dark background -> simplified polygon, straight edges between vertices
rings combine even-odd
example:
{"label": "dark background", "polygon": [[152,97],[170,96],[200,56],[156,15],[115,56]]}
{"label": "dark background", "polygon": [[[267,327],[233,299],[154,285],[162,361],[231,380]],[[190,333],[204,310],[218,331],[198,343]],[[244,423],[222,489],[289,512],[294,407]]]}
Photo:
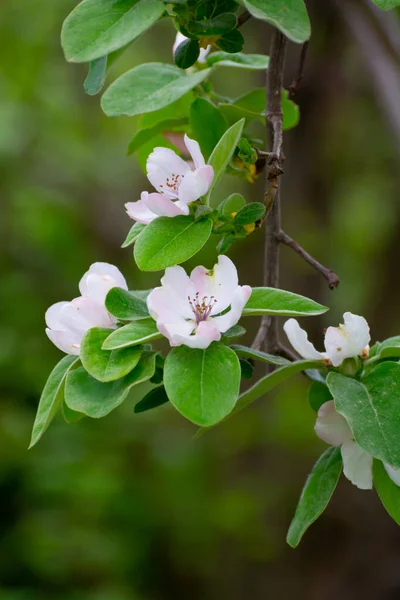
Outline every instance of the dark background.
{"label": "dark background", "polygon": [[[134,397],[102,421],[85,419],[73,426],[58,417],[37,447],[26,451],[38,400],[48,373],[61,356],[44,335],[44,312],[51,303],[76,296],[78,280],[92,262],[102,259],[120,266],[133,289],[157,285],[158,274],[141,274],[135,266],[129,249],[119,249],[132,222],[125,215],[124,202],[138,199],[141,190],[151,188],[132,157],[126,157],[126,147],[135,130],[136,119],[104,117],[97,98],[85,96],[82,86],[86,67],[66,64],[59,43],[60,24],[76,3],[72,0],[15,0],[0,7],[0,172],[1,176],[0,395],[0,600],[151,600],[296,598],[300,600],[394,600],[400,598],[400,532],[384,511],[375,493],[357,490],[343,477],[329,507],[295,551],[285,545],[286,532],[304,480],[324,446],[313,433],[314,415],[306,402],[307,380],[299,375],[235,418],[194,442],[195,429],[168,405],[143,416],[133,414]],[[304,81],[296,97],[301,109],[300,125],[284,135],[286,160],[282,197],[284,228],[320,260],[339,272],[341,287],[331,293],[324,280],[289,249],[282,248],[282,287],[311,297],[331,307],[329,314],[303,322],[320,349],[323,327],[338,323],[345,309],[367,317],[374,341],[400,332],[399,233],[400,66],[398,26],[395,13],[379,13],[368,0],[308,1],[313,29]],[[174,33],[170,22],[158,24],[131,47],[116,65],[111,78],[138,63],[170,59]],[[239,270],[241,283],[260,284],[262,276],[263,231],[257,231],[230,253]],[[263,73],[221,68],[213,82],[220,93],[234,97],[263,82]],[[251,19],[243,27],[247,52],[268,52],[269,26]],[[260,179],[253,187],[228,176],[218,191],[220,198],[239,189],[251,200],[261,200],[263,183]],[[289,86],[296,70],[300,47],[290,43],[285,81]],[[214,264],[215,242],[186,266]],[[251,342],[258,321],[247,319],[247,342]]]}

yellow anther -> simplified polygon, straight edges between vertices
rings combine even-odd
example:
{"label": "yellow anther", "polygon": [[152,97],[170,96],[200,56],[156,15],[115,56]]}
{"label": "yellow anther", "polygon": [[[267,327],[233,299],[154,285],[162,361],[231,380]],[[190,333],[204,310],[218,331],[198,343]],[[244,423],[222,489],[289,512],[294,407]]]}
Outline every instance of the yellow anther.
{"label": "yellow anther", "polygon": [[251,223],[243,226],[246,232],[246,234],[248,234],[252,233],[255,229],[255,223]]}

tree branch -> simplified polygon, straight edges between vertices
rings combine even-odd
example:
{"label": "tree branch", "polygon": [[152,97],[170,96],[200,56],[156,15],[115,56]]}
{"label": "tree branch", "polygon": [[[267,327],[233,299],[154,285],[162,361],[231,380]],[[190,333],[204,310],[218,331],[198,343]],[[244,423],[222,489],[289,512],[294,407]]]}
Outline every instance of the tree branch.
{"label": "tree branch", "polygon": [[315,259],[306,251],[294,240],[289,236],[281,229],[277,235],[278,240],[282,243],[289,247],[297,253],[326,279],[331,290],[335,288],[340,284],[340,280],[336,273],[332,270],[325,267]]}
{"label": "tree branch", "polygon": [[237,28],[241,27],[242,25],[250,19],[252,15],[251,14],[248,10],[246,10],[238,16],[237,23]]}
{"label": "tree branch", "polygon": [[304,68],[308,47],[309,42],[308,41],[303,44],[300,55],[298,70],[297,74],[290,86],[288,87],[289,95],[292,99],[299,88],[302,81],[304,77]]}
{"label": "tree branch", "polygon": [[[266,94],[267,98],[266,112],[267,116],[267,151],[271,153],[269,160],[264,199],[267,208],[266,215],[264,267],[264,286],[277,288],[279,284],[279,242],[277,235],[280,231],[280,205],[279,178],[283,171],[281,164],[283,159],[282,148],[282,107],[281,100],[282,96],[284,63],[287,41],[284,35],[278,30],[274,30],[271,41],[269,66],[267,70]],[[258,333],[253,343],[253,347],[259,349],[264,343],[267,351],[272,353],[279,350],[279,333],[276,318],[265,316],[262,320]]]}

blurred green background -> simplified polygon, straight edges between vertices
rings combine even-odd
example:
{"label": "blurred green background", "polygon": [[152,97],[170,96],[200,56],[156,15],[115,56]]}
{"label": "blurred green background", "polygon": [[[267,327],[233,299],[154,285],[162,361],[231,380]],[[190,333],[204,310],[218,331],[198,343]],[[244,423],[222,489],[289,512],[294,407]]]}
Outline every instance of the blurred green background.
{"label": "blurred green background", "polygon": [[[76,3],[72,0],[13,0],[0,6],[0,165],[1,187],[0,224],[1,241],[0,332],[0,600],[142,600],[295,598],[302,600],[358,599],[393,600],[400,598],[400,532],[381,507],[374,492],[361,492],[342,479],[328,510],[310,530],[296,552],[285,545],[285,535],[305,478],[324,445],[313,433],[314,415],[306,402],[307,380],[301,375],[203,438],[193,441],[194,428],[168,405],[143,415],[133,415],[133,397],[101,422],[87,419],[73,426],[57,418],[37,447],[26,451],[41,388],[61,353],[45,338],[44,313],[49,304],[76,296],[78,280],[94,260],[113,262],[124,272],[132,289],[156,285],[159,274],[141,274],[135,266],[130,249],[119,249],[132,223],[125,213],[124,202],[138,199],[141,190],[150,188],[134,157],[126,157],[126,147],[135,131],[135,118],[108,119],[100,110],[98,97],[90,98],[82,90],[86,67],[66,64],[58,41],[62,21]],[[283,226],[309,251],[340,274],[342,283],[335,292],[288,248],[281,249],[282,287],[311,297],[332,307],[328,315],[303,322],[320,348],[324,326],[337,323],[345,309],[366,316],[375,340],[400,333],[399,226],[399,139],[361,45],[345,25],[345,1],[308,2],[314,31],[307,61],[305,78],[296,98],[302,112],[299,127],[285,134],[285,174],[283,180]],[[170,22],[158,24],[130,48],[116,65],[111,77],[141,62],[170,60],[174,33]],[[263,231],[257,231],[231,252],[243,283],[260,284],[262,277]],[[214,87],[224,95],[238,96],[254,85],[263,85],[264,74],[222,68]],[[270,27],[250,19],[243,28],[246,52],[267,52]],[[253,201],[262,198],[262,178],[252,186],[228,176],[218,190],[219,199],[237,189]],[[290,43],[285,83],[291,83],[297,64],[300,47]],[[215,257],[215,240],[195,260],[212,267]],[[251,341],[258,323],[249,319],[246,343]],[[381,45],[389,60],[395,60],[388,39]],[[374,11],[369,12],[374,27],[384,27]]]}

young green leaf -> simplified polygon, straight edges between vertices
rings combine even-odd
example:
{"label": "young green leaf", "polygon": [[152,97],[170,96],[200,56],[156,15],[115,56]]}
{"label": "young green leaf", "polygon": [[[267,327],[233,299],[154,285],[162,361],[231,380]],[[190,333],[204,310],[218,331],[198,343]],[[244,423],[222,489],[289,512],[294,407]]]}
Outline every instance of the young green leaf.
{"label": "young green leaf", "polygon": [[213,342],[207,349],[192,349],[185,346],[180,346],[172,349],[165,361],[164,376],[164,384],[169,400],[182,415],[196,424],[204,426],[211,426],[220,421],[231,412],[238,397],[241,373],[239,361],[235,353],[228,347],[221,343]]}
{"label": "young green leaf", "polygon": [[160,386],[153,389],[147,394],[135,405],[134,410],[135,413],[140,413],[148,411],[160,406],[168,402],[169,400],[166,393],[164,386]]}
{"label": "young green leaf", "polygon": [[294,102],[290,99],[287,90],[282,90],[282,106],[283,120],[282,124],[283,130],[288,130],[293,128],[299,123],[300,117],[300,113],[299,106]]}
{"label": "young green leaf", "polygon": [[212,224],[211,220],[207,218],[197,221],[191,216],[177,216],[173,218],[167,217],[160,217],[151,222],[137,239],[134,250],[134,257],[139,269],[146,271],[157,271],[186,261],[198,252],[204,245],[211,234]]}
{"label": "young green leaf", "polygon": [[373,464],[373,478],[374,486],[379,496],[384,507],[397,524],[400,525],[400,489],[392,480],[387,473],[384,466],[381,461],[374,459]]}
{"label": "young green leaf", "polygon": [[155,321],[151,318],[132,322],[112,332],[104,342],[102,348],[105,350],[115,350],[132,346],[136,346],[155,339],[162,337],[158,330]]}
{"label": "young green leaf", "polygon": [[245,198],[240,194],[234,193],[222,201],[218,207],[218,212],[224,216],[231,217],[233,213],[238,213],[245,204]]}
{"label": "young green leaf", "polygon": [[40,439],[46,430],[62,404],[63,400],[63,388],[66,377],[68,373],[79,361],[78,356],[67,355],[58,363],[52,371],[46,383],[40,398],[36,416],[33,427],[29,448],[32,448]]}
{"label": "young green leaf", "polygon": [[240,225],[244,225],[251,224],[257,221],[263,217],[265,213],[266,209],[264,204],[257,202],[253,202],[244,206],[236,215],[234,220],[235,224]]}
{"label": "young green leaf", "polygon": [[268,22],[278,29],[291,40],[298,43],[303,43],[310,38],[311,28],[306,7],[303,0],[243,0],[244,5],[247,9],[254,17]]}
{"label": "young green leaf", "polygon": [[234,152],[242,134],[244,123],[244,119],[241,119],[227,130],[217,144],[212,153],[209,160],[209,164],[214,168],[214,179],[207,196],[209,198],[213,190],[223,175]]}
{"label": "young green leaf", "polygon": [[229,329],[223,334],[223,338],[227,339],[236,338],[242,336],[246,333],[246,331],[243,327],[239,325],[234,325],[236,326],[233,326]]}
{"label": "young green leaf", "polygon": [[333,399],[329,389],[326,384],[319,381],[312,381],[311,385],[308,392],[308,401],[311,408],[316,412],[318,412],[321,406],[325,403]]}
{"label": "young green leaf", "polygon": [[400,423],[400,364],[393,362],[384,362],[377,365],[361,382],[334,372],[329,373],[326,381],[335,402],[336,409],[347,421],[353,433],[354,439],[362,448],[373,456],[395,467],[400,467],[400,438],[398,434]]}
{"label": "young green leaf", "polygon": [[[268,68],[269,60],[268,56],[257,54],[248,54],[240,53],[233,54],[221,51],[217,51],[209,55],[207,59],[207,66],[218,66],[233,67],[254,70],[265,70]],[[265,101],[264,103],[264,109],[265,107]]]}
{"label": "young green leaf", "polygon": [[312,300],[297,294],[273,288],[261,288],[253,288],[252,293],[243,311],[243,316],[251,316],[267,314],[285,316],[313,316],[325,313],[329,309]]}
{"label": "young green leaf", "polygon": [[103,87],[105,82],[106,77],[107,63],[107,55],[90,62],[89,71],[84,83],[84,89],[87,95],[95,95],[99,93]]}
{"label": "young green leaf", "polygon": [[380,8],[386,11],[387,11],[400,6],[400,0],[373,0],[374,3]]}
{"label": "young green leaf", "polygon": [[[179,117],[175,118],[166,119],[163,121],[157,122],[154,126],[137,131],[137,132],[129,144],[127,154],[131,155],[153,138],[161,133],[176,130],[181,130],[183,126],[187,124],[188,120],[186,117]],[[139,225],[141,224],[137,223],[135,224]]]}
{"label": "young green leaf", "polygon": [[243,380],[247,380],[252,378],[254,369],[251,363],[245,359],[239,359],[240,366],[241,370],[241,379]]}
{"label": "young green leaf", "polygon": [[90,417],[95,418],[100,418],[107,415],[124,401],[132,387],[150,379],[153,375],[155,370],[155,353],[143,355],[136,367],[127,375],[123,378],[113,382],[102,383],[89,375],[83,367],[70,371],[66,381],[65,392],[65,400],[68,407],[73,410],[85,414]]}
{"label": "young green leaf", "polygon": [[62,413],[65,421],[69,424],[75,424],[87,416],[83,413],[78,412],[71,409],[70,409],[64,401],[62,405]]}
{"label": "young green leaf", "polygon": [[201,21],[191,21],[187,24],[187,28],[190,33],[197,36],[213,36],[222,35],[230,31],[235,28],[237,21],[236,15],[228,12],[220,14],[214,18]]}
{"label": "young green leaf", "polygon": [[193,137],[198,141],[203,154],[207,160],[211,154],[220,139],[228,128],[224,118],[218,108],[211,102],[204,98],[197,98],[191,106],[189,122]]}
{"label": "young green leaf", "polygon": [[181,69],[187,69],[194,65],[199,57],[200,51],[199,43],[197,39],[187,39],[180,43],[176,49],[174,55],[174,61],[176,65]]}
{"label": "young green leaf", "polygon": [[232,345],[231,347],[240,358],[244,358],[259,361],[265,363],[278,365],[283,366],[292,365],[291,361],[290,361],[283,357],[265,353],[261,351],[255,349],[240,345]]}
{"label": "young green leaf", "polygon": [[131,228],[124,242],[120,248],[124,248],[128,247],[134,243],[140,234],[146,226],[147,225],[137,222],[135,222],[133,226]]}
{"label": "young green leaf", "polygon": [[118,2],[110,2],[110,0],[83,0],[70,14],[64,22],[61,34],[61,42],[67,62],[87,62],[97,59],[123,47],[149,28],[164,13],[164,4],[159,0],[125,0]]}
{"label": "young green leaf", "polygon": [[136,346],[115,350],[106,350],[102,349],[103,344],[110,334],[110,330],[101,328],[91,328],[85,335],[82,340],[80,350],[80,357],[83,366],[90,375],[101,382],[108,382],[117,380],[128,374],[138,363],[142,353],[142,346]]}
{"label": "young green leaf", "polygon": [[244,43],[244,38],[241,32],[237,29],[233,29],[233,30],[229,32],[222,35],[215,43],[221,50],[227,53],[238,53],[242,50]]}
{"label": "young green leaf", "polygon": [[138,66],[122,75],[110,86],[102,96],[101,106],[107,116],[135,115],[155,111],[164,107],[174,102],[203,81],[209,76],[211,69],[207,69],[189,74],[174,66],[162,63],[147,63]]}
{"label": "young green leaf", "polygon": [[322,514],[329,502],[337,485],[342,468],[342,461],[340,448],[334,447],[329,447],[321,456],[315,465],[303,488],[295,514],[290,526],[287,536],[287,543],[293,548],[297,547],[300,542],[303,535],[310,525]]}
{"label": "young green leaf", "polygon": [[118,319],[123,320],[136,321],[145,319],[149,317],[146,301],[142,298],[133,292],[128,291],[121,288],[115,287],[110,290],[106,296],[105,305],[108,311],[109,312]]}

